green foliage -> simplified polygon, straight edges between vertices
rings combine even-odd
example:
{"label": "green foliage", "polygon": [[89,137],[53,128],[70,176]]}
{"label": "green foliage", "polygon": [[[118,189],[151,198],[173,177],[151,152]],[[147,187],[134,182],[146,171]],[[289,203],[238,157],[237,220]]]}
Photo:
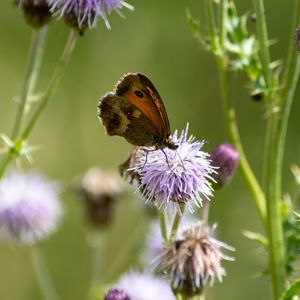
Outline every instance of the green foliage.
{"label": "green foliage", "polygon": [[282,204],[283,224],[285,238],[286,252],[286,267],[288,275],[292,274],[294,270],[293,263],[300,258],[300,227],[298,214],[293,212],[294,210],[290,197],[287,196],[285,200]]}
{"label": "green foliage", "polygon": [[[187,14],[187,19],[194,37],[196,39],[203,49],[215,55],[222,55],[226,54],[228,57],[228,68],[232,71],[240,71],[246,74],[250,81],[250,95],[255,100],[260,100],[265,97],[271,99],[279,88],[279,80],[281,69],[281,61],[273,61],[269,66],[272,71],[271,87],[268,88],[264,78],[262,64],[259,55],[259,43],[254,33],[249,32],[248,27],[248,21],[252,17],[247,13],[239,16],[236,7],[233,1],[228,1],[226,4],[226,14],[225,19],[226,35],[224,43],[224,49],[214,49],[212,41],[212,37],[206,38],[204,36],[200,31],[199,22],[193,18],[189,11]],[[221,39],[217,36],[213,37],[217,42]]]}
{"label": "green foliage", "polygon": [[293,300],[300,299],[297,297],[297,293],[299,293],[300,289],[300,279],[299,279],[295,281],[284,291],[282,298],[284,300]]}

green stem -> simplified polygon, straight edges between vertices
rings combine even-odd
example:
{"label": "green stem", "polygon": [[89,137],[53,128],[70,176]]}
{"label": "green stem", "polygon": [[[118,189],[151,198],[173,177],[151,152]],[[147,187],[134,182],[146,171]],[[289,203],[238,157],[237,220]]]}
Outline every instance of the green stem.
{"label": "green stem", "polygon": [[59,299],[53,285],[45,260],[42,253],[41,252],[38,248],[33,246],[31,249],[31,255],[32,261],[36,275],[39,284],[42,292],[44,296],[44,299],[49,300],[57,300]]}
{"label": "green stem", "polygon": [[45,26],[40,29],[33,29],[32,36],[31,46],[29,54],[28,62],[22,89],[20,97],[20,101],[12,133],[11,138],[13,141],[18,136],[22,123],[24,115],[26,104],[30,95],[34,90],[34,89],[39,72],[41,64],[44,51],[44,47],[49,27]]}
{"label": "green stem", "polygon": [[167,222],[167,215],[162,210],[158,208],[158,211],[160,223],[160,226],[162,237],[165,245],[166,244],[168,243],[168,239]]}
{"label": "green stem", "polygon": [[74,30],[71,30],[68,39],[61,57],[60,58],[57,63],[49,85],[42,99],[32,117],[29,121],[26,127],[22,133],[22,140],[25,140],[28,136],[36,123],[41,114],[49,101],[53,96],[57,88],[62,76],[63,70],[69,59],[72,53],[78,37],[78,32]]}
{"label": "green stem", "polygon": [[213,6],[212,0],[205,0],[205,9],[208,22],[208,26],[209,32],[211,39],[212,46],[213,50],[213,53],[217,53],[219,49],[218,43],[217,40],[217,34],[215,20]]}
{"label": "green stem", "polygon": [[265,17],[264,1],[262,0],[254,0],[255,11],[257,16],[257,26],[258,34],[260,49],[259,48],[262,65],[264,77],[268,88],[270,88],[272,84],[272,76],[270,66],[271,58],[270,60],[269,44],[268,35]]}
{"label": "green stem", "polygon": [[101,274],[101,265],[103,253],[104,246],[106,241],[106,232],[100,229],[98,230],[92,230],[87,233],[87,244],[89,245],[91,253],[90,258],[91,256],[91,266],[90,283],[90,287],[88,292],[87,299],[90,299],[96,290],[98,290],[100,283],[102,279]]}
{"label": "green stem", "polygon": [[227,128],[229,138],[231,142],[235,147],[239,153],[240,159],[239,168],[249,189],[252,194],[254,201],[263,224],[266,225],[266,212],[265,197],[263,192],[249,164],[241,142],[236,118],[236,114],[230,94],[229,73],[223,63],[223,59],[217,59],[218,69],[220,80],[221,90],[222,96],[223,108],[225,116],[225,121]]}
{"label": "green stem", "polygon": [[223,51],[224,51],[226,35],[226,8],[227,0],[221,0],[220,7],[220,46],[222,50]]}
{"label": "green stem", "polygon": [[266,196],[267,206],[268,224],[270,260],[270,266],[272,275],[272,279],[274,299],[279,299],[284,287],[286,274],[285,263],[285,254],[284,235],[282,225],[281,207],[282,193],[282,166],[285,142],[289,116],[299,75],[300,67],[300,58],[294,46],[294,30],[297,24],[300,20],[300,0],[295,0],[295,14],[290,41],[288,60],[283,79],[283,88],[276,99],[275,103],[278,107],[277,113],[271,114],[268,120],[268,125],[270,129],[269,134],[267,137],[268,153],[266,164],[267,171],[266,176]]}
{"label": "green stem", "polygon": [[170,239],[169,239],[170,241],[177,237],[176,236],[181,220],[184,213],[185,207],[185,203],[180,203],[180,210],[177,211],[175,216],[173,222],[171,230]]}
{"label": "green stem", "polygon": [[210,205],[210,201],[206,201],[208,200],[204,201],[203,207],[202,207],[201,211],[201,215],[200,217],[202,222],[204,222],[204,224],[208,224],[209,212]]}
{"label": "green stem", "polygon": [[[218,67],[222,97],[223,107],[227,129],[230,141],[233,143],[240,155],[240,163],[239,167],[248,187],[251,192],[263,224],[266,222],[266,211],[264,194],[248,162],[241,143],[237,124],[236,115],[232,100],[231,101],[229,78],[229,73],[227,69],[227,57],[225,53],[221,56],[215,56]],[[226,1],[224,0],[221,3],[220,22],[221,20],[220,29],[221,34],[220,43],[221,41],[220,48],[224,50],[224,45],[226,33]],[[206,0],[206,8],[210,34],[215,34],[216,29],[210,27],[214,26],[213,16],[210,12],[212,8],[212,4],[210,0]]]}
{"label": "green stem", "polygon": [[[11,140],[15,142],[20,130],[25,111],[26,104],[34,89],[39,72],[44,50],[44,47],[49,27],[45,26],[38,30],[33,29],[30,49],[28,59],[24,80],[22,89],[20,97],[20,102],[18,108],[16,117],[11,136]],[[0,178],[2,177],[7,167],[15,155],[9,151],[5,156],[1,162],[0,169]]]}

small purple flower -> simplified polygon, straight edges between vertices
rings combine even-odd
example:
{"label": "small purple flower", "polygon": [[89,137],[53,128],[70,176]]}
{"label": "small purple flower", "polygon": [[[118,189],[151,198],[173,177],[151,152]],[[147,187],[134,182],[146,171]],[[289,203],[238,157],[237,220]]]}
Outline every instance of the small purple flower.
{"label": "small purple flower", "polygon": [[117,289],[111,289],[107,294],[104,299],[105,300],[131,300],[128,296],[123,290]]}
{"label": "small purple flower", "polygon": [[175,150],[165,148],[161,150],[151,151],[139,150],[144,155],[140,155],[138,160],[134,161],[129,170],[138,173],[140,182],[139,188],[142,193],[143,197],[146,201],[156,200],[160,207],[166,207],[171,201],[179,210],[179,203],[188,203],[188,207],[192,210],[192,206],[190,202],[194,202],[198,206],[202,205],[201,195],[208,199],[212,196],[211,175],[216,172],[209,159],[209,154],[200,150],[205,142],[196,140],[193,136],[187,137],[188,133],[188,127],[182,131],[181,135],[177,138],[177,130],[171,138],[174,143],[179,147]]}
{"label": "small purple flower", "polygon": [[51,9],[56,15],[63,16],[69,25],[77,29],[81,32],[88,27],[88,28],[92,28],[96,26],[97,19],[100,17],[103,19],[108,29],[110,29],[110,25],[106,16],[115,10],[119,15],[123,16],[120,10],[123,6],[133,11],[133,6],[129,5],[129,4],[122,0],[47,0],[48,4],[50,5]]}
{"label": "small purple flower", "polygon": [[224,143],[215,148],[211,154],[212,165],[218,168],[217,173],[213,175],[214,180],[215,178],[216,183],[215,187],[221,187],[228,183],[231,179],[238,165],[240,159],[238,151],[229,143]]}
{"label": "small purple flower", "polygon": [[51,233],[55,231],[57,227],[58,221],[62,214],[62,209],[57,197],[57,189],[55,185],[44,180],[40,175],[33,173],[24,174],[14,171],[5,178],[0,181],[0,238],[14,242],[18,242],[29,245],[33,244],[39,240],[44,239]]}
{"label": "small purple flower", "polygon": [[175,300],[175,298],[168,283],[163,279],[159,278],[147,273],[144,274],[132,272],[122,276],[118,284],[117,283],[117,288],[123,290],[128,295],[130,300],[152,300],[156,299],[171,300]]}

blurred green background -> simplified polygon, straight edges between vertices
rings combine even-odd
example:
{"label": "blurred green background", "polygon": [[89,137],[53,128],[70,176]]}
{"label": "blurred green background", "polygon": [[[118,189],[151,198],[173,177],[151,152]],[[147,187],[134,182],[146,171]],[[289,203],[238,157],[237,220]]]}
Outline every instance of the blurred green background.
{"label": "blurred green background", "polygon": [[[202,18],[201,24],[205,30],[201,0],[175,1],[143,1],[131,0],[131,4],[135,6],[135,12],[123,10],[127,19],[121,19],[115,12],[109,19],[113,30],[108,31],[100,19],[96,29],[85,33],[78,43],[56,95],[46,109],[30,137],[30,145],[41,145],[41,149],[35,153],[33,167],[24,162],[23,167],[38,169],[51,179],[61,182],[63,192],[61,196],[65,209],[65,217],[58,232],[40,246],[45,253],[59,293],[64,300],[85,299],[89,287],[90,265],[90,250],[87,244],[87,227],[83,219],[82,208],[77,197],[73,194],[70,185],[74,178],[93,166],[99,166],[106,169],[117,169],[132,147],[121,137],[108,137],[96,117],[96,107],[99,97],[111,90],[123,73],[141,71],[151,78],[163,99],[168,112],[172,130],[184,128],[190,122],[190,132],[200,139],[206,139],[205,151],[209,151],[218,144],[226,140],[221,108],[218,78],[214,61],[208,54],[201,51],[192,36],[186,21],[186,9],[189,8],[193,16]],[[211,222],[219,223],[219,238],[236,248],[236,262],[225,262],[227,276],[222,284],[217,283],[208,292],[208,299],[270,299],[269,278],[258,276],[266,264],[266,255],[256,244],[244,238],[241,233],[242,229],[261,230],[261,226],[250,195],[238,173],[232,183],[224,190],[215,193],[211,206]],[[20,12],[10,1],[1,1],[0,6],[0,62],[1,102],[0,132],[10,133],[17,106],[13,99],[20,92],[31,33]],[[122,271],[130,270],[145,235],[148,217],[142,214],[140,200],[129,197],[118,205],[114,221],[104,243],[104,255],[101,266],[101,276],[105,283],[114,282]],[[0,300],[18,300],[43,299],[34,275],[28,249],[0,244]],[[247,79],[243,76],[233,76],[232,87],[243,143],[256,174],[261,174],[264,132],[264,104],[250,101]],[[290,25],[293,1],[265,1],[270,38],[278,41],[272,47],[272,58],[285,60],[290,34]],[[299,87],[290,120],[284,165],[284,191],[294,191],[296,187],[289,168],[292,163],[300,162],[299,124]],[[68,30],[62,21],[54,21],[51,25],[38,91],[45,86],[67,37]],[[251,1],[236,1],[239,12],[252,11]]]}

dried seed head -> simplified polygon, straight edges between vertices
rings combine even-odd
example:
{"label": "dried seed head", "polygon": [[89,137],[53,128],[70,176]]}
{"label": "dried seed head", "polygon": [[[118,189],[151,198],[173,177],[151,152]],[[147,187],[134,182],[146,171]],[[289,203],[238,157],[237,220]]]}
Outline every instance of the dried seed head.
{"label": "dried seed head", "polygon": [[113,172],[107,171],[103,171],[98,168],[92,168],[87,171],[82,180],[80,190],[83,196],[84,202],[86,209],[87,217],[91,224],[98,226],[102,226],[108,224],[112,218],[113,208],[115,202],[122,194],[124,190],[123,186],[120,180],[118,175]]}
{"label": "dried seed head", "polygon": [[211,286],[216,278],[221,281],[223,276],[225,276],[225,270],[221,264],[222,259],[232,260],[234,259],[221,253],[222,248],[233,250],[233,248],[215,239],[214,236],[215,226],[211,228],[200,222],[186,230],[182,234],[182,238],[176,240],[172,242],[165,248],[164,252],[159,261],[158,269],[167,273],[170,277],[171,284],[174,291],[182,293],[189,296],[200,294],[207,285]]}

